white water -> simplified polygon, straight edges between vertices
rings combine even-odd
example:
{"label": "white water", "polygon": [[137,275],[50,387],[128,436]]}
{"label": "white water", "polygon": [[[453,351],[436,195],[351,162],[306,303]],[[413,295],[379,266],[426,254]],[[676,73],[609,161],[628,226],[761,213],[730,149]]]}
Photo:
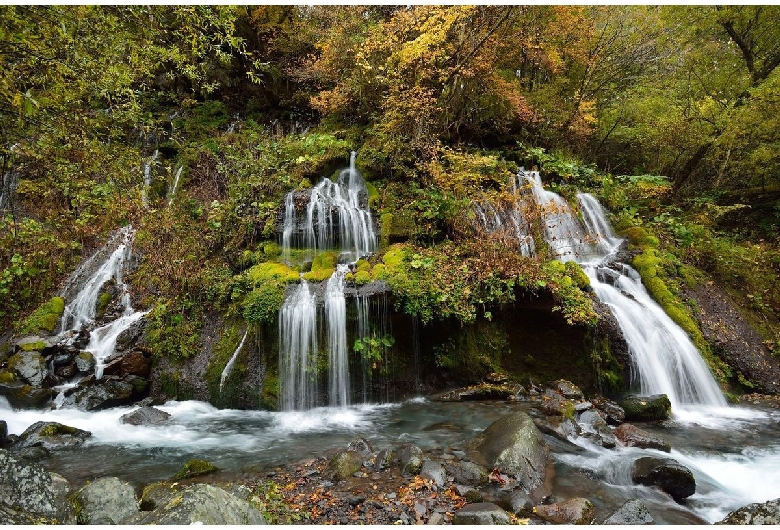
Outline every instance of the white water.
{"label": "white water", "polygon": [[289,259],[290,249],[294,246],[312,250],[315,254],[338,247],[353,262],[375,251],[379,245],[370,210],[361,207],[361,198],[367,198],[367,191],[364,180],[355,167],[356,152],[351,152],[350,167],[341,171],[335,183],[326,178],[319,182],[312,190],[306,213],[301,240],[295,241],[294,232],[299,223],[292,192],[285,198],[285,218],[283,227],[282,244],[283,256]]}
{"label": "white water", "polygon": [[231,372],[236,359],[242,348],[247,337],[248,333],[248,328],[244,334],[239,344],[232,355],[230,359],[223,370],[220,381],[220,388],[219,386],[220,393],[222,393],[225,381]]}
{"label": "white water", "polygon": [[94,329],[90,334],[90,340],[84,351],[89,351],[93,356],[96,362],[95,367],[95,375],[97,379],[101,379],[105,365],[105,360],[114,354],[117,340],[119,336],[133,324],[149,312],[147,311],[133,311],[132,307],[126,306],[124,314],[119,318],[106,325]]}
{"label": "white water", "polygon": [[152,173],[153,166],[157,160],[159,154],[159,150],[155,150],[151,158],[145,161],[143,166],[144,180],[144,185],[142,189],[142,203],[144,206],[148,206],[148,190],[152,183],[153,178]]}
{"label": "white water", "polygon": [[329,363],[329,405],[335,407],[346,407],[349,402],[349,373],[347,347],[346,316],[346,303],[344,295],[344,276],[349,269],[347,265],[338,265],[336,270],[331,276],[327,283],[325,294],[325,313],[328,327]]}
{"label": "white water", "polygon": [[169,193],[169,199],[168,206],[170,206],[174,200],[178,185],[181,174],[183,170],[183,166],[179,166],[177,170],[173,184]]}
{"label": "white water", "polygon": [[[113,245],[117,245],[115,249],[90,277],[72,300],[66,304],[61,323],[61,332],[72,329],[77,330],[94,320],[96,312],[97,301],[103,287],[109,280],[114,279],[117,288],[122,290],[124,296],[128,296],[124,303],[126,308],[129,303],[129,297],[127,293],[127,287],[123,281],[123,272],[130,258],[132,251],[131,245],[136,231],[129,225],[120,230],[116,236],[111,238],[107,244],[108,249]],[[99,251],[78,267],[66,284],[65,292],[72,281],[81,276],[93,266],[98,257],[105,254]]]}
{"label": "white water", "polygon": [[295,290],[293,294],[285,299],[279,314],[281,403],[281,410],[286,411],[312,409],[316,402],[317,383],[316,365],[318,348],[317,335],[317,311],[316,294],[312,292],[307,282],[302,279],[300,284]]}
{"label": "white water", "polygon": [[528,222],[523,215],[522,201],[517,197],[514,204],[508,208],[495,205],[488,200],[472,202],[472,208],[478,222],[480,229],[489,234],[503,235],[505,233],[510,235],[517,240],[518,251],[521,255],[529,257],[535,255],[535,246]]}

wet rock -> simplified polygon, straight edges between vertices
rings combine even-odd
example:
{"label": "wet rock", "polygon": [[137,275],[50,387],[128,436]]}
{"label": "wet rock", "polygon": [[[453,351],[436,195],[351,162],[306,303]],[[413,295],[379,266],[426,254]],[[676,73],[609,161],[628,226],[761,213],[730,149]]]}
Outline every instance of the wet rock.
{"label": "wet rock", "polygon": [[563,502],[547,505],[542,505],[534,507],[534,512],[537,517],[554,524],[581,525],[590,525],[594,518],[594,511],[592,503],[586,499],[582,498],[572,498]]}
{"label": "wet rock", "polygon": [[134,411],[126,414],[120,417],[120,422],[125,424],[136,425],[152,425],[161,423],[167,421],[171,416],[170,414],[150,406],[144,406]]}
{"label": "wet rock", "polygon": [[423,453],[420,448],[413,444],[404,444],[397,450],[397,459],[400,465],[401,469],[403,475],[418,475],[423,465]]}
{"label": "wet rock", "polygon": [[34,447],[39,447],[49,451],[81,445],[87,438],[91,437],[91,433],[77,428],[68,426],[55,422],[47,422],[39,421],[30,426],[21,434],[16,442],[12,446],[15,451],[22,449]]}
{"label": "wet rock", "polygon": [[555,415],[573,418],[575,410],[573,402],[566,399],[554,391],[548,389],[542,397],[540,404],[540,408],[543,413],[549,416],[555,416]]}
{"label": "wet rock", "polygon": [[445,464],[445,469],[448,475],[451,476],[455,484],[474,486],[482,486],[488,484],[488,474],[485,468],[475,463],[468,461],[463,461],[459,462],[454,462]]}
{"label": "wet rock", "polygon": [[56,517],[58,513],[57,500],[53,486],[53,480],[52,475],[37,464],[22,461],[9,454],[7,450],[0,449],[0,504],[39,516]]}
{"label": "wet rock", "polygon": [[5,396],[12,407],[22,409],[39,408],[49,408],[53,395],[52,389],[46,388],[36,388],[21,381],[10,381],[8,382],[0,382],[0,395]]}
{"label": "wet rock", "polygon": [[246,501],[242,500],[220,488],[207,484],[195,484],[177,492],[166,505],[149,512],[144,512],[129,521],[136,524],[179,525],[190,524],[237,525],[260,524],[267,524],[261,513]]}
{"label": "wet rock", "polygon": [[566,380],[561,379],[553,383],[553,390],[565,397],[565,398],[573,400],[582,400],[584,397],[582,390],[577,386],[571,382]]}
{"label": "wet rock", "polygon": [[487,375],[483,378],[486,383],[495,384],[501,384],[506,383],[510,380],[506,374],[494,372]]}
{"label": "wet rock", "polygon": [[148,378],[151,368],[151,359],[147,358],[142,352],[136,350],[127,354],[120,359],[120,373],[123,375],[133,375]]}
{"label": "wet rock", "polygon": [[593,404],[591,402],[587,401],[582,401],[584,402],[575,403],[575,404],[574,408],[576,413],[581,413],[585,411],[590,410],[593,408]]}
{"label": "wet rock", "polygon": [[356,451],[349,450],[345,451],[341,451],[331,458],[323,472],[323,477],[330,480],[340,481],[352,476],[361,469],[363,462],[363,457]]}
{"label": "wet rock", "polygon": [[360,437],[352,441],[348,444],[347,449],[359,453],[363,458],[367,458],[371,456],[374,452],[374,450],[370,443],[364,438]]}
{"label": "wet rock", "polygon": [[511,510],[515,515],[523,517],[530,515],[534,507],[532,500],[529,495],[521,490],[513,490],[508,497],[508,503]]}
{"label": "wet rock", "polygon": [[72,364],[73,360],[75,356],[75,352],[67,352],[63,353],[60,353],[53,356],[52,361],[55,367],[61,367]]}
{"label": "wet rock", "polygon": [[26,336],[16,341],[14,344],[16,351],[38,351],[40,352],[52,348],[53,344],[50,340],[39,336]]}
{"label": "wet rock", "polygon": [[90,352],[86,351],[82,351],[77,354],[74,359],[75,364],[78,371],[82,373],[88,373],[93,372],[96,364],[94,357]]}
{"label": "wet rock", "polygon": [[731,512],[721,521],[714,524],[743,525],[776,525],[780,524],[780,498],[762,503],[756,503],[748,505]]}
{"label": "wet rock", "polygon": [[0,447],[6,445],[8,432],[7,422],[3,420],[0,420]]}
{"label": "wet rock", "polygon": [[671,459],[662,459],[651,457],[644,457],[635,461],[632,468],[632,479],[634,483],[650,486],[655,486],[672,496],[675,501],[679,502],[695,493],[696,486],[694,476],[688,468]]}
{"label": "wet rock", "polygon": [[133,487],[128,482],[123,482],[116,477],[104,477],[96,480],[83,487],[74,494],[71,501],[76,512],[76,517],[79,524],[121,524],[138,512],[137,503]]}
{"label": "wet rock", "polygon": [[671,414],[671,404],[668,398],[665,394],[660,394],[649,396],[629,396],[620,403],[625,412],[625,420],[630,421],[647,421],[664,420],[670,418]]}
{"label": "wet rock", "polygon": [[473,448],[484,461],[489,469],[497,468],[502,472],[514,478],[518,486],[528,493],[537,488],[544,481],[546,464],[549,453],[549,449],[541,433],[528,415],[522,412],[516,412],[494,422],[475,439]]}
{"label": "wet rock", "polygon": [[205,460],[199,459],[192,459],[185,463],[181,470],[173,477],[176,480],[186,479],[213,473],[220,469],[211,463]]}
{"label": "wet rock", "polygon": [[614,432],[615,437],[626,446],[631,447],[647,448],[658,449],[667,452],[671,452],[671,446],[660,438],[650,433],[631,424],[625,423],[617,427]]}
{"label": "wet rock", "polygon": [[575,438],[581,434],[582,430],[576,422],[569,418],[565,418],[561,416],[549,416],[542,418],[534,418],[534,423],[541,432],[547,434],[564,441],[568,441],[572,438]]}
{"label": "wet rock", "polygon": [[467,505],[462,509],[455,512],[453,518],[453,524],[458,525],[481,525],[510,524],[511,520],[508,514],[497,505],[490,503],[477,503]]}
{"label": "wet rock", "polygon": [[55,368],[55,374],[59,377],[69,379],[76,374],[76,369],[74,364],[67,364],[69,365],[61,366]]}
{"label": "wet rock", "polygon": [[378,472],[388,468],[391,466],[394,458],[394,454],[392,450],[387,449],[383,449],[376,456],[374,464],[373,471]]}
{"label": "wet rock", "polygon": [[[132,324],[117,337],[116,346],[116,351],[124,351],[128,349],[138,342],[143,335],[146,325],[146,319],[142,318]],[[145,376],[142,374],[135,374],[140,375]]]}
{"label": "wet rock", "polygon": [[639,500],[630,500],[625,503],[615,512],[606,519],[603,523],[605,525],[650,525],[655,523],[652,517],[644,504]]}
{"label": "wet rock", "polygon": [[582,427],[582,430],[596,443],[606,448],[614,448],[616,445],[616,438],[614,433],[608,426],[605,419],[595,410],[589,410],[582,413],[579,418],[579,423]]}
{"label": "wet rock", "polygon": [[88,411],[105,409],[128,403],[133,395],[134,389],[130,383],[113,379],[108,379],[104,380],[98,380],[96,384],[78,390],[74,395],[74,402],[80,407]]}
{"label": "wet rock", "polygon": [[424,460],[420,473],[420,477],[426,480],[428,480],[434,483],[439,487],[444,486],[446,477],[445,468],[438,462],[431,460]]}
{"label": "wet rock", "polygon": [[33,387],[38,388],[42,387],[44,381],[49,373],[44,358],[40,352],[34,350],[32,351],[21,351],[11,357],[8,361],[8,366],[13,370],[25,381]]}
{"label": "wet rock", "polygon": [[594,406],[605,414],[605,418],[608,424],[615,425],[619,425],[625,421],[625,411],[618,404],[603,397],[598,397],[591,400]]}

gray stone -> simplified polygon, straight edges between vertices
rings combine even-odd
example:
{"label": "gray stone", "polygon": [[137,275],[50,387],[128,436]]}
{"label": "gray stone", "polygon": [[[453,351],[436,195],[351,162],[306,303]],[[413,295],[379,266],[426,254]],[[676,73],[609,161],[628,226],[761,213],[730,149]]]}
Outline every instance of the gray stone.
{"label": "gray stone", "polygon": [[473,462],[467,461],[455,462],[445,464],[446,471],[452,478],[455,484],[459,484],[473,486],[482,486],[487,484],[489,480],[487,470],[483,467]]}
{"label": "gray stone", "polygon": [[537,428],[530,416],[522,412],[516,412],[496,421],[492,424],[476,438],[473,446],[475,450],[485,462],[488,469],[498,468],[501,472],[514,478],[519,486],[528,494],[542,484],[544,480],[549,449],[541,433]]}
{"label": "gray stone", "polygon": [[592,504],[589,500],[582,498],[573,498],[562,502],[553,504],[536,506],[534,512],[536,516],[548,522],[555,524],[578,525],[590,525],[594,518],[594,509]]}
{"label": "gray stone", "polygon": [[150,406],[144,406],[130,413],[124,415],[120,417],[120,422],[125,424],[138,425],[152,425],[161,423],[167,421],[171,416],[170,414]]}
{"label": "gray stone", "polygon": [[532,511],[534,506],[531,497],[521,490],[513,490],[510,494],[508,500],[511,511],[516,515],[521,516],[528,516]]}
{"label": "gray stone", "polygon": [[10,358],[8,362],[19,375],[32,386],[36,388],[41,388],[48,372],[44,358],[39,351],[21,351]]}
{"label": "gray stone", "polygon": [[605,418],[608,424],[615,425],[621,424],[625,419],[625,411],[618,404],[603,397],[599,397],[592,400],[594,406],[605,414]]}
{"label": "gray stone", "polygon": [[431,514],[427,523],[429,525],[438,525],[443,524],[444,520],[444,516],[441,513],[435,512]]}
{"label": "gray stone", "polygon": [[679,502],[695,493],[696,486],[694,477],[691,470],[672,459],[666,459],[650,457],[644,457],[635,461],[632,468],[632,479],[634,483],[650,486],[656,486],[673,497],[675,501]]}
{"label": "gray stone", "polygon": [[495,504],[489,503],[476,503],[467,505],[463,508],[455,512],[453,516],[453,524],[458,525],[481,525],[510,524],[511,520],[509,514]]}
{"label": "gray stone", "polygon": [[8,429],[6,421],[2,420],[0,420],[0,447],[1,447],[5,445],[7,441]]}
{"label": "gray stone", "polygon": [[615,512],[606,519],[602,524],[609,525],[650,525],[655,523],[652,517],[644,504],[639,500],[630,500],[625,503]]}
{"label": "gray stone", "polygon": [[91,437],[91,433],[77,428],[68,426],[55,422],[45,422],[39,421],[30,426],[20,435],[18,439],[13,445],[14,450],[37,447],[50,451],[81,445],[87,438]]}
{"label": "gray stone", "polygon": [[[53,484],[52,475],[37,464],[20,461],[6,451],[0,448],[0,502],[7,507],[42,516],[53,517],[57,515],[57,506]],[[14,520],[12,516],[7,514],[8,520]]]}
{"label": "gray stone", "polygon": [[581,389],[571,382],[566,380],[561,379],[553,383],[554,390],[564,396],[565,398],[579,400],[583,399],[584,395]]}
{"label": "gray stone", "polygon": [[347,449],[358,452],[363,458],[370,457],[374,453],[374,449],[371,445],[365,438],[360,437],[348,443]]}
{"label": "gray stone", "polygon": [[579,423],[582,427],[583,431],[590,434],[592,439],[598,444],[606,448],[614,448],[616,445],[616,439],[615,435],[608,425],[605,419],[595,410],[587,410],[580,415],[579,419]]}
{"label": "gray stone", "polygon": [[12,407],[21,409],[36,408],[49,408],[54,394],[50,388],[36,388],[21,381],[0,382],[0,395],[5,396]]}
{"label": "gray stone", "polygon": [[74,359],[75,364],[78,371],[84,373],[88,373],[93,371],[96,363],[94,357],[90,352],[86,351],[82,351],[77,354]]}
{"label": "gray stone", "polygon": [[107,380],[99,380],[96,384],[82,388],[74,394],[74,401],[79,407],[89,411],[100,410],[126,404],[131,400],[134,390],[133,384],[113,379]]}
{"label": "gray stone", "polygon": [[445,468],[438,462],[431,460],[424,460],[420,473],[421,478],[428,480],[434,483],[439,487],[444,486],[446,478]]}
{"label": "gray stone", "polygon": [[102,477],[86,485],[74,494],[72,500],[76,513],[78,524],[120,524],[139,512],[133,487],[128,482],[123,482],[116,477]]}
{"label": "gray stone", "polygon": [[49,339],[38,336],[28,336],[20,339],[15,342],[15,346],[17,350],[26,351],[30,351],[34,350],[39,351],[45,350],[52,347],[53,343]]}
{"label": "gray stone", "polygon": [[323,477],[327,479],[339,481],[348,478],[361,469],[363,461],[362,455],[355,451],[348,450],[339,452],[331,458],[323,472]]}
{"label": "gray stone", "polygon": [[615,437],[622,442],[624,446],[632,447],[658,449],[667,452],[671,452],[671,446],[660,438],[650,433],[631,424],[625,423],[617,427],[614,432]]}
{"label": "gray stone", "polygon": [[664,394],[656,394],[658,395],[644,396],[632,395],[625,398],[620,405],[625,412],[625,419],[629,421],[649,421],[670,419],[671,415],[671,403],[668,397]]}
{"label": "gray stone", "polygon": [[542,418],[534,418],[534,423],[541,432],[549,435],[564,441],[568,441],[572,438],[576,438],[581,434],[582,430],[578,424],[574,420],[560,416],[546,416]]}
{"label": "gray stone", "polygon": [[393,451],[388,449],[382,449],[377,455],[375,459],[373,470],[376,472],[389,468],[392,463],[394,456]]}
{"label": "gray stone", "polygon": [[423,462],[423,453],[420,448],[413,444],[404,444],[397,450],[397,459],[401,468],[402,474],[407,475],[417,475],[422,468]]}
{"label": "gray stone", "polygon": [[249,502],[242,500],[220,488],[209,484],[196,484],[176,492],[165,505],[150,512],[144,512],[129,521],[135,524],[180,525],[188,524],[237,525],[260,524],[267,524],[260,511],[253,507]]}
{"label": "gray stone", "polygon": [[714,524],[743,525],[776,525],[780,524],[780,498],[762,503],[756,503],[748,505],[731,512],[721,521]]}

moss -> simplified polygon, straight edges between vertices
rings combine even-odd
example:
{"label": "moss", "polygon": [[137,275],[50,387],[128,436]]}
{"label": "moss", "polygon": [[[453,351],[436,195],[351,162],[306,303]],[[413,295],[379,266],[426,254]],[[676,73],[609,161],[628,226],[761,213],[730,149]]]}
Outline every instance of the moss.
{"label": "moss", "polygon": [[263,382],[261,395],[260,398],[260,405],[262,409],[269,410],[278,410],[279,406],[280,382],[278,374],[267,373]]}
{"label": "moss", "polygon": [[365,285],[371,281],[371,277],[368,271],[358,271],[355,275],[355,283],[358,285]]}
{"label": "moss", "polygon": [[60,297],[54,297],[47,302],[41,305],[18,326],[17,333],[21,335],[37,333],[42,330],[52,333],[55,329],[60,318],[64,312],[65,300]]}
{"label": "moss", "polygon": [[277,259],[281,254],[281,248],[279,244],[275,242],[266,242],[263,247],[263,251],[268,259]]}
{"label": "moss", "polygon": [[256,285],[272,280],[284,283],[288,283],[298,281],[300,275],[287,265],[282,263],[268,262],[255,265],[246,271],[247,278]]}
{"label": "moss", "polygon": [[393,213],[385,213],[380,216],[380,246],[384,248],[388,247],[393,226]]}
{"label": "moss", "polygon": [[645,229],[639,226],[633,226],[623,230],[622,235],[628,238],[630,243],[635,246],[642,248],[656,248],[659,244],[658,238],[651,234]]}
{"label": "moss", "polygon": [[221,374],[241,341],[243,335],[243,331],[246,324],[241,322],[236,322],[225,327],[223,332],[219,340],[214,347],[205,373],[205,377],[211,398],[212,403],[221,406],[226,406],[230,403],[223,403],[223,397],[220,392]]}
{"label": "moss", "polygon": [[177,480],[199,476],[215,472],[220,469],[207,461],[198,459],[192,459],[186,463],[178,473],[174,476],[174,480]]}
{"label": "moss", "polygon": [[102,318],[108,305],[111,300],[111,294],[108,292],[104,292],[100,294],[97,303],[96,312],[97,318]]}
{"label": "moss", "polygon": [[357,271],[361,271],[370,272],[371,268],[371,266],[369,262],[364,259],[359,259],[355,264],[356,269]]}
{"label": "moss", "polygon": [[371,273],[371,277],[373,281],[381,280],[385,279],[386,270],[386,266],[381,263],[377,263],[372,269]]}
{"label": "moss", "polygon": [[22,351],[40,351],[46,347],[47,345],[45,341],[35,341],[31,342],[27,342],[20,345]]}
{"label": "moss", "polygon": [[318,282],[327,280],[334,273],[338,257],[337,253],[332,252],[323,252],[315,257],[312,263],[311,271],[307,272],[303,277],[308,281]]}
{"label": "moss", "polygon": [[404,246],[400,245],[393,245],[384,255],[382,259],[388,273],[395,273],[399,271],[403,268],[403,264],[406,257],[406,252]]}
{"label": "moss", "polygon": [[11,383],[15,381],[16,381],[16,374],[9,370],[5,370],[5,371],[0,372],[0,383]]}
{"label": "moss", "polygon": [[368,203],[370,208],[375,207],[380,197],[380,195],[376,187],[370,181],[364,181],[368,194]]}
{"label": "moss", "polygon": [[52,423],[43,427],[39,433],[40,436],[44,436],[48,437],[62,435],[72,435],[78,432],[76,428],[61,424],[57,423]]}
{"label": "moss", "polygon": [[335,269],[316,269],[318,270],[313,270],[304,274],[303,277],[306,281],[313,282],[320,282],[328,280],[333,273]]}
{"label": "moss", "polygon": [[575,284],[581,289],[586,290],[590,285],[590,280],[586,273],[583,270],[580,265],[573,261],[569,261],[565,263],[565,269],[568,276],[571,277]]}

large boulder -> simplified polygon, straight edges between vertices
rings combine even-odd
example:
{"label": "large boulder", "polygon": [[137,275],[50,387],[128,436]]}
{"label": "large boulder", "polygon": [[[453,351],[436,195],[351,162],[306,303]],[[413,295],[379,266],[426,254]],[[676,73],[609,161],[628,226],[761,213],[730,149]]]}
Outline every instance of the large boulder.
{"label": "large boulder", "polygon": [[22,381],[0,381],[0,395],[5,396],[12,408],[27,409],[34,408],[39,409],[50,407],[53,396],[53,391],[49,388],[37,388],[25,383]]}
{"label": "large boulder", "polygon": [[[0,503],[9,509],[0,513],[0,524],[11,524],[28,521],[29,515],[58,519],[67,523],[67,513],[63,508],[63,501],[68,488],[67,482],[60,476],[46,471],[39,465],[19,460],[4,450],[0,449]],[[25,512],[13,519],[14,513],[20,511]]]}
{"label": "large boulder", "polygon": [[322,475],[327,479],[339,481],[350,477],[361,469],[363,464],[363,457],[357,451],[347,450],[336,453],[329,461]]}
{"label": "large boulder", "polygon": [[664,394],[656,394],[658,395],[646,396],[631,395],[625,398],[620,405],[625,410],[625,420],[630,421],[648,421],[665,420],[671,418],[671,403],[668,397]]}
{"label": "large boulder", "polygon": [[134,411],[120,416],[120,422],[125,424],[136,425],[155,425],[166,421],[172,416],[168,413],[160,410],[154,407],[148,406],[144,406]]}
{"label": "large boulder", "polygon": [[83,373],[89,373],[93,371],[96,363],[94,357],[91,352],[86,351],[82,351],[77,354],[74,358],[74,362],[77,370]]}
{"label": "large boulder", "polygon": [[738,509],[729,513],[723,520],[714,524],[741,525],[776,525],[780,524],[780,499],[775,499],[762,503],[754,503]]}
{"label": "large boulder", "polygon": [[28,427],[13,444],[12,448],[16,450],[39,447],[49,451],[81,445],[91,436],[91,432],[85,431],[74,427],[68,426],[55,422],[47,422],[39,421]]}
{"label": "large boulder", "polygon": [[570,418],[574,418],[575,407],[574,403],[554,391],[547,389],[541,399],[540,406],[541,411],[550,416],[562,416]]}
{"label": "large boulder", "polygon": [[638,500],[630,500],[625,503],[602,523],[605,525],[648,525],[655,524],[654,520],[642,501]]}
{"label": "large boulder", "polygon": [[644,457],[635,461],[632,468],[632,481],[638,484],[657,487],[672,496],[675,501],[680,502],[695,493],[696,487],[695,479],[691,470],[672,459],[664,459],[652,457]]}
{"label": "large boulder", "polygon": [[538,517],[548,522],[555,524],[578,525],[590,525],[594,519],[594,509],[593,505],[589,500],[582,498],[573,498],[562,502],[553,504],[536,506],[533,513]]}
{"label": "large boulder", "polygon": [[77,406],[89,411],[100,410],[126,404],[131,401],[134,391],[133,385],[124,381],[113,379],[108,379],[104,380],[98,380],[95,385],[86,386],[78,391],[74,395],[74,400]]}
{"label": "large boulder", "polygon": [[148,378],[151,368],[151,359],[145,356],[142,351],[135,350],[121,357],[120,362],[120,373],[123,375],[133,375]]}
{"label": "large boulder", "polygon": [[487,470],[483,467],[473,462],[467,461],[446,463],[445,468],[448,475],[452,478],[454,483],[463,485],[479,487],[488,484],[489,480]]}
{"label": "large boulder", "polygon": [[48,371],[45,360],[41,353],[35,350],[29,351],[23,350],[12,356],[8,361],[8,366],[18,374],[22,379],[35,388],[42,388],[45,379],[48,375]]}
{"label": "large boulder", "polygon": [[133,486],[115,477],[102,477],[88,484],[76,492],[71,499],[76,515],[77,520],[79,524],[120,524],[139,512]]}
{"label": "large boulder", "polygon": [[235,525],[268,524],[260,512],[245,500],[240,499],[220,488],[209,484],[196,484],[175,492],[165,505],[148,512],[143,512],[127,522],[135,524],[178,525],[202,524],[221,525]]}
{"label": "large boulder", "polygon": [[490,503],[476,503],[467,505],[453,514],[453,525],[481,525],[510,524],[511,520],[509,514],[497,505]]}
{"label": "large boulder", "polygon": [[501,472],[514,478],[518,486],[528,493],[540,486],[544,481],[549,448],[530,416],[522,412],[516,412],[496,421],[478,435],[473,444],[473,448],[489,469],[498,468]]}
{"label": "large boulder", "polygon": [[648,448],[656,449],[667,452],[671,452],[671,446],[662,439],[650,433],[631,424],[625,423],[617,427],[614,432],[615,437],[624,445],[629,447]]}

